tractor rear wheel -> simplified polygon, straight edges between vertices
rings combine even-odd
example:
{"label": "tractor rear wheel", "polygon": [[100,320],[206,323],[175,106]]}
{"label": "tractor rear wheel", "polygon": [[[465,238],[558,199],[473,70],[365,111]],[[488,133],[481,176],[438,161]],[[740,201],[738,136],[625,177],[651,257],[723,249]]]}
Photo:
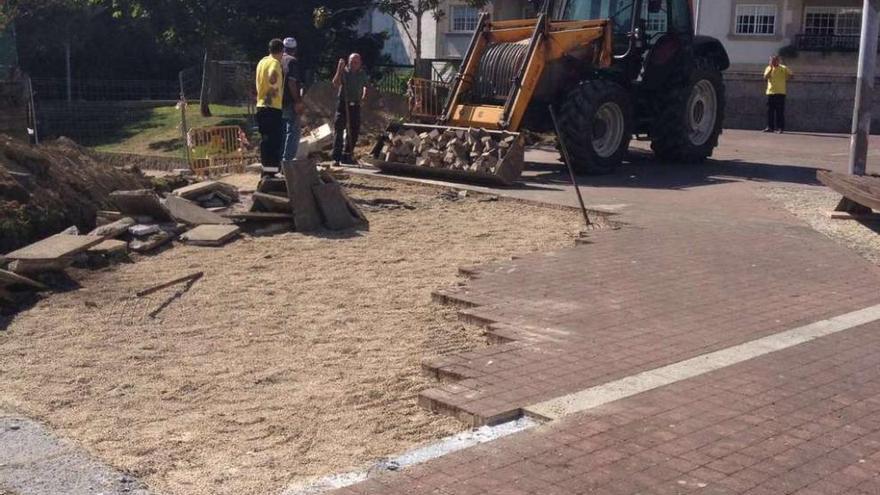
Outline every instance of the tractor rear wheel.
{"label": "tractor rear wheel", "polygon": [[709,60],[700,58],[695,61],[694,67],[686,83],[681,87],[673,89],[660,96],[659,109],[650,129],[651,147],[657,157],[665,161],[700,162],[711,156],[721,134],[725,108],[725,89],[721,73]]}
{"label": "tractor rear wheel", "polygon": [[600,80],[584,81],[568,94],[560,113],[561,138],[564,142],[575,170],[580,173],[591,174],[606,174],[614,171],[621,163],[628,149],[632,134],[632,103],[629,93],[620,85],[610,81]]}

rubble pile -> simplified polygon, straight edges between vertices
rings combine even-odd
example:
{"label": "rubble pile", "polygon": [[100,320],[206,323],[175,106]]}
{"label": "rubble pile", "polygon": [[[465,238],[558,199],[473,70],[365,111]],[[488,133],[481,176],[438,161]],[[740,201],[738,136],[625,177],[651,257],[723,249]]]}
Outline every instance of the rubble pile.
{"label": "rubble pile", "polygon": [[515,145],[517,137],[513,135],[503,137],[499,139],[484,129],[467,128],[469,129],[448,129],[441,131],[436,129],[420,133],[412,129],[387,134],[389,145],[384,157],[385,162],[407,164],[430,168],[459,170],[496,175],[499,166],[510,150]]}

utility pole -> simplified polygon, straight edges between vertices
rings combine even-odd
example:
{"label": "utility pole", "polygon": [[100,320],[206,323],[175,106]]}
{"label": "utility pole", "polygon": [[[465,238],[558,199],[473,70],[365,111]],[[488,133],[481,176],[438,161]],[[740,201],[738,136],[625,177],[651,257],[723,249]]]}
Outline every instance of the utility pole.
{"label": "utility pole", "polygon": [[880,17],[878,13],[880,9],[880,0],[864,0],[862,19],[860,46],[856,92],[851,137],[849,164],[849,173],[855,175],[864,175],[866,171],[867,158],[872,114],[872,103],[875,85],[875,74],[878,46],[878,36],[880,36]]}

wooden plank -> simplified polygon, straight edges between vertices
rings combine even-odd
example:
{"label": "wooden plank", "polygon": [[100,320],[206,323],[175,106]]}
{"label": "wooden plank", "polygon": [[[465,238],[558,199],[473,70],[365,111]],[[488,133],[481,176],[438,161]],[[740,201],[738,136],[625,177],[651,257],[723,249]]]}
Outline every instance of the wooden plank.
{"label": "wooden plank", "polygon": [[213,212],[209,211],[190,201],[181,197],[170,195],[164,200],[164,204],[173,218],[178,221],[191,225],[214,225],[231,224],[232,220],[223,217]]}
{"label": "wooden plank", "polygon": [[43,284],[26,277],[17,274],[12,272],[0,269],[0,287],[5,287],[15,285],[27,286],[39,290],[48,290],[48,288]]}
{"label": "wooden plank", "polygon": [[334,182],[333,183],[321,184],[313,187],[312,189],[318,205],[326,223],[327,228],[334,230],[343,230],[351,228],[360,222],[352,216],[346,203],[342,195],[340,185]]}
{"label": "wooden plank", "polygon": [[880,210],[880,177],[868,176],[854,176],[820,169],[817,173],[817,178],[820,182],[843,196],[860,205],[876,210]]}
{"label": "wooden plank", "polygon": [[284,175],[287,182],[287,187],[290,197],[290,205],[293,212],[296,230],[300,232],[310,232],[321,228],[321,217],[312,190],[313,186],[320,184],[320,180],[314,162],[307,160],[295,160],[283,163]]}
{"label": "wooden plank", "polygon": [[88,249],[93,246],[102,242],[105,238],[98,236],[84,236],[61,234],[57,234],[47,238],[8,254],[5,257],[10,260],[52,261],[73,256]]}

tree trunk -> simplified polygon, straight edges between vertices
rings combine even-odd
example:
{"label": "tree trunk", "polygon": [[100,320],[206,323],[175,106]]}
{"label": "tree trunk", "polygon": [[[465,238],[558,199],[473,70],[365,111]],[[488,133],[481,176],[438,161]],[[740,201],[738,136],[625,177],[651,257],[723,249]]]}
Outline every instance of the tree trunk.
{"label": "tree trunk", "polygon": [[200,97],[200,112],[203,117],[209,117],[212,115],[210,110],[209,95],[210,82],[209,80],[211,72],[208,67],[209,61],[209,54],[206,48],[203,61],[203,69],[201,86]]}

